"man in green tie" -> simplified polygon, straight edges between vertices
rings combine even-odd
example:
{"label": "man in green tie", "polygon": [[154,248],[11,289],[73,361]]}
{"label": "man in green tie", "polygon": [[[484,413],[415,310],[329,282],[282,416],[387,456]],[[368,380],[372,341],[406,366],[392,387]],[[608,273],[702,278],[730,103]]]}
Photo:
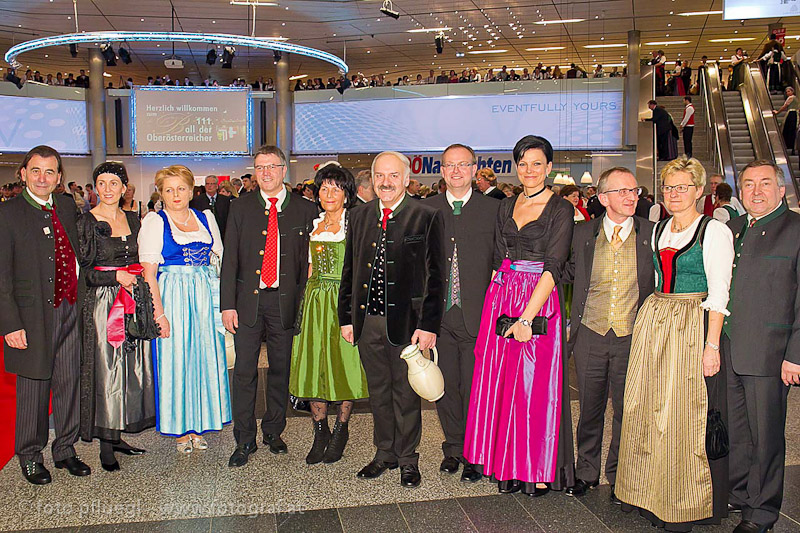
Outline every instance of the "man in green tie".
{"label": "man in green tie", "polygon": [[445,254],[447,258],[447,289],[444,296],[445,310],[438,342],[439,362],[445,381],[445,394],[436,404],[445,437],[443,448],[444,457],[439,470],[449,473],[456,473],[463,462],[462,481],[475,482],[483,477],[474,466],[463,459],[463,450],[467,416],[474,366],[474,352],[485,293],[491,278],[495,226],[500,200],[473,191],[472,183],[477,171],[475,151],[466,145],[452,144],[442,154],[441,172],[447,185],[447,191],[424,201],[441,211],[445,222]]}

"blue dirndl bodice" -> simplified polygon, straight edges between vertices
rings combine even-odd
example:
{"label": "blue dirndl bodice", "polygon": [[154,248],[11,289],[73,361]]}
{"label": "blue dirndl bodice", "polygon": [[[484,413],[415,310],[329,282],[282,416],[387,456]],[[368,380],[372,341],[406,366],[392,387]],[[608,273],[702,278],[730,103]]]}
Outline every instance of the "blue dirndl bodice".
{"label": "blue dirndl bodice", "polygon": [[200,266],[206,266],[210,264],[210,256],[214,240],[206,215],[200,211],[190,208],[198,218],[209,233],[212,239],[212,243],[192,242],[182,245],[175,242],[172,234],[172,230],[166,213],[162,210],[158,212],[164,222],[164,235],[162,253],[164,261],[163,265]]}

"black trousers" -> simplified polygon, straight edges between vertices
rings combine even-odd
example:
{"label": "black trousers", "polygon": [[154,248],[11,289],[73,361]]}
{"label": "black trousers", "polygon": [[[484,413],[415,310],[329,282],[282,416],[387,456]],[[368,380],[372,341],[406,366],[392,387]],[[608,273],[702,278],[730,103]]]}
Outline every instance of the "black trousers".
{"label": "black trousers", "polygon": [[52,409],[56,436],[52,444],[52,453],[54,461],[60,461],[76,455],[73,445],[78,440],[80,420],[79,395],[81,338],[78,323],[79,312],[77,305],[64,301],[54,311],[53,324],[53,338],[54,360],[51,379],[45,380],[31,379],[17,375],[16,392],[15,452],[21,462],[28,460],[36,462],[43,462],[42,450],[46,447],[49,435],[49,418],[50,394],[52,390]]}
{"label": "black trousers", "polygon": [[405,346],[394,346],[389,342],[386,331],[386,317],[366,315],[358,345],[361,361],[364,368],[370,395],[369,399],[374,425],[374,443],[377,449],[375,459],[384,462],[397,462],[401,465],[418,465],[418,454],[416,450],[421,438],[421,399],[413,390],[408,381],[408,366],[399,356]]}
{"label": "black trousers", "polygon": [[269,363],[267,375],[267,399],[266,412],[261,424],[262,433],[280,435],[285,428],[288,397],[289,372],[293,334],[293,329],[284,329],[281,322],[278,290],[265,289],[260,291],[257,321],[252,328],[241,323],[234,337],[236,354],[231,395],[234,424],[234,434],[237,444],[246,444],[254,441],[256,436],[255,408],[258,379],[258,362],[263,335],[266,331],[267,356]]}
{"label": "black trousers", "polygon": [[730,503],[742,506],[742,518],[763,525],[772,525],[778,520],[783,494],[785,459],[785,429],[788,389],[779,376],[750,376],[736,374],[730,360],[730,338],[723,334],[722,343],[728,369],[727,376],[729,434],[730,444]]}
{"label": "black trousers", "polygon": [[445,313],[437,343],[439,355],[439,366],[444,378],[445,394],[436,404],[438,414],[445,438],[442,447],[444,455],[463,459],[463,453],[466,424],[475,360],[474,352],[476,337],[472,337],[467,331],[464,324],[463,313],[460,307],[454,306]]}
{"label": "black trousers", "polygon": [[683,136],[684,152],[688,157],[692,157],[692,149],[693,151],[692,143],[694,128],[693,126],[687,126],[683,128]]}
{"label": "black trousers", "polygon": [[578,454],[576,468],[576,477],[591,483],[599,479],[604,425],[606,408],[609,395],[611,396],[613,412],[612,427],[612,437],[605,467],[606,476],[611,484],[615,484],[624,401],[624,390],[632,336],[619,337],[611,330],[603,336],[580,324],[573,352],[576,369],[579,393],[580,415],[576,433]]}

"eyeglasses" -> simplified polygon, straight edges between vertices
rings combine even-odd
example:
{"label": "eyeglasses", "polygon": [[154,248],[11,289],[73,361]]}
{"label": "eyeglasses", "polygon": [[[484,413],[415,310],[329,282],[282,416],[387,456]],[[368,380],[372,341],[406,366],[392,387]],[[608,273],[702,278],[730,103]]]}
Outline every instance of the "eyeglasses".
{"label": "eyeglasses", "polygon": [[270,172],[278,168],[285,167],[285,165],[283,164],[269,164],[265,165],[261,165],[255,166],[255,170],[258,172]]}
{"label": "eyeglasses", "polygon": [[461,169],[466,169],[472,167],[475,163],[464,161],[456,163],[447,163],[443,164],[443,167],[448,170],[451,171],[455,170],[456,168]]}
{"label": "eyeglasses", "polygon": [[684,194],[688,192],[690,187],[697,187],[693,184],[678,184],[680,185],[670,186],[662,185],[661,190],[664,195],[670,194],[673,190],[680,194]]}
{"label": "eyeglasses", "polygon": [[636,188],[624,188],[612,190],[605,191],[601,194],[607,194],[616,193],[622,197],[630,195],[638,196],[642,193],[642,189],[638,187]]}

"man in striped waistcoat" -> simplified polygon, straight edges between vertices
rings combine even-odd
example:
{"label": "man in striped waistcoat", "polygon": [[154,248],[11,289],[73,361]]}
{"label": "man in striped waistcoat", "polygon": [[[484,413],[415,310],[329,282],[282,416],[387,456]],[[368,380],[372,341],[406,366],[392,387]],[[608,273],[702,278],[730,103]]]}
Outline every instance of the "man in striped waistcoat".
{"label": "man in striped waistcoat", "polygon": [[650,221],[634,216],[640,189],[632,172],[621,166],[604,171],[597,184],[598,199],[606,209],[606,214],[587,223],[578,224],[574,231],[567,277],[574,283],[571,323],[567,352],[574,355],[579,388],[580,417],[577,429],[577,446],[576,485],[567,489],[567,495],[580,496],[599,484],[602,441],[606,406],[610,392],[613,409],[612,441],[606,462],[605,473],[612,487],[611,498],[617,503],[613,490],[616,472],[622,417],[624,388],[634,320],[638,309],[655,286],[653,254],[650,242],[654,225]]}

